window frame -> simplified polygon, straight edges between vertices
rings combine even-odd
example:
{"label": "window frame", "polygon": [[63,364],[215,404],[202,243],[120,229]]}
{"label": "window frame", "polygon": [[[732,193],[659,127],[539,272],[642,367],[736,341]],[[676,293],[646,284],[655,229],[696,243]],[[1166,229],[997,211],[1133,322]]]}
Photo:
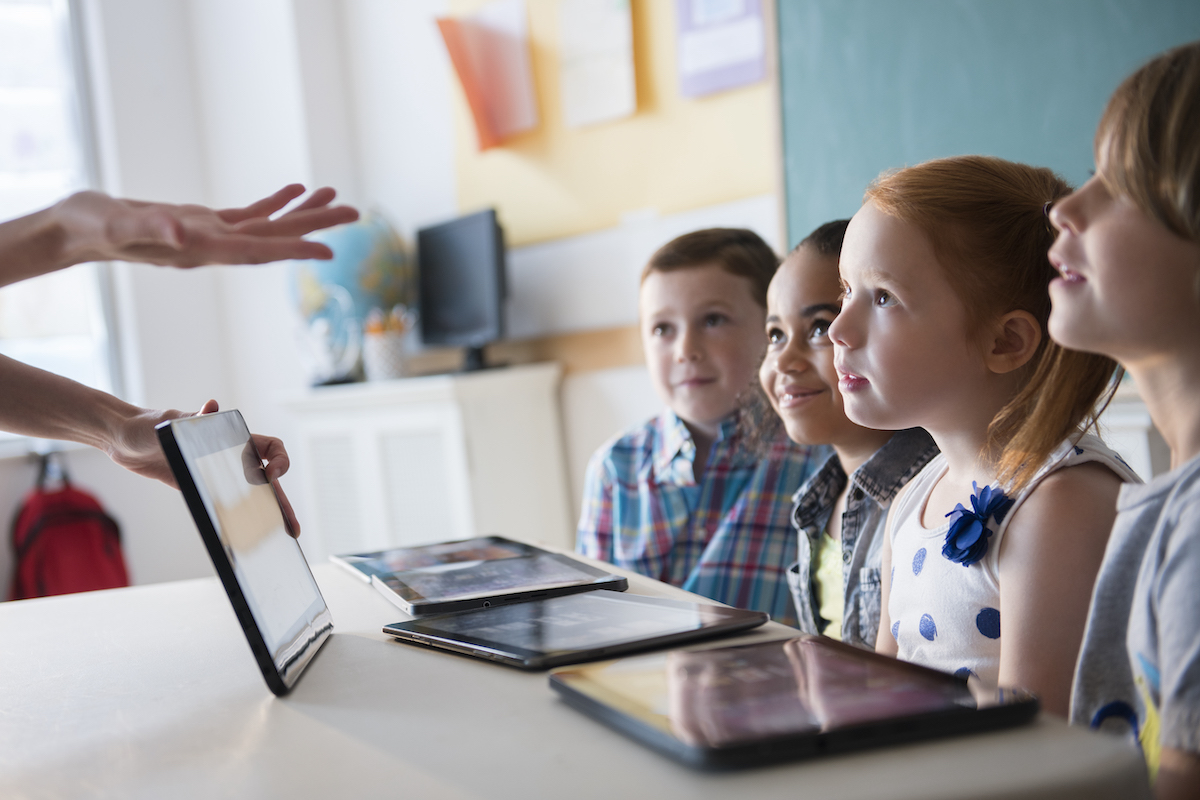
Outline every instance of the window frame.
{"label": "window frame", "polygon": [[[66,73],[71,84],[71,96],[68,105],[68,119],[78,150],[81,184],[75,191],[103,189],[98,125],[96,119],[91,50],[88,41],[83,0],[50,0],[51,12],[55,20],[56,35],[67,61]],[[120,328],[118,318],[113,264],[109,262],[92,262],[91,272],[95,285],[104,334],[102,366],[108,373],[109,390],[117,397],[126,397],[128,388],[120,350]],[[0,431],[0,458],[46,453],[53,450],[82,448],[77,443],[48,440]]]}

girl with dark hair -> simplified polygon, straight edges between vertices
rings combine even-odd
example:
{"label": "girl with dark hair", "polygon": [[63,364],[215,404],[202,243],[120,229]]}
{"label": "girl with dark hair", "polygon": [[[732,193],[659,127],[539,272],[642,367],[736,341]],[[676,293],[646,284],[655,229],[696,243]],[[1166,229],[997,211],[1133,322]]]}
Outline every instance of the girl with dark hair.
{"label": "girl with dark hair", "polygon": [[787,571],[800,629],[874,650],[881,607],[882,530],[890,504],[900,488],[938,452],[930,436],[919,428],[897,432],[868,429],[847,419],[833,363],[833,345],[827,333],[841,306],[838,263],[848,219],[820,225],[787,256],[772,281],[767,296],[767,352],[759,371],[761,386],[792,441],[803,445],[830,445],[831,453],[793,497],[792,521],[797,531],[797,561]]}

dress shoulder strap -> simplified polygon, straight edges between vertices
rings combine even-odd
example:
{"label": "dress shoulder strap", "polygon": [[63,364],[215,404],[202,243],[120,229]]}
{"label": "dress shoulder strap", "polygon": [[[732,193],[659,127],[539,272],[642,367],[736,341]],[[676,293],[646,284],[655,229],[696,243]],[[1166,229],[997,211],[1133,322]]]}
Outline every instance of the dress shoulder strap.
{"label": "dress shoulder strap", "polygon": [[1014,504],[1007,514],[997,533],[1002,533],[1017,510],[1043,480],[1059,470],[1087,463],[1098,463],[1110,469],[1122,482],[1133,483],[1142,483],[1141,479],[1121,457],[1096,436],[1091,434],[1085,434],[1077,439],[1068,439],[1061,443],[1046,460],[1030,481],[1015,498]]}

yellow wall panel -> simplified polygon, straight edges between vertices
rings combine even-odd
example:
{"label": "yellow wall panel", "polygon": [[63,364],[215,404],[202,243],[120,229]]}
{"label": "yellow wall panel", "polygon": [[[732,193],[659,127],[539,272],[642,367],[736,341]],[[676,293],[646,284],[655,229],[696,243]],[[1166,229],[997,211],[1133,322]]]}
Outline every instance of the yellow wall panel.
{"label": "yellow wall panel", "polygon": [[[557,0],[527,0],[532,62],[541,122],[535,130],[511,138],[501,146],[480,153],[462,89],[454,79],[458,206],[466,213],[487,206],[497,207],[510,245],[521,245],[615,226],[625,212],[650,208],[666,214],[772,192],[776,186],[770,87],[767,82],[695,100],[679,96],[675,59],[674,0],[632,0],[638,113],[622,120],[576,129],[565,128],[559,96]],[[455,15],[467,13],[484,4],[479,0],[458,0],[451,5]]]}

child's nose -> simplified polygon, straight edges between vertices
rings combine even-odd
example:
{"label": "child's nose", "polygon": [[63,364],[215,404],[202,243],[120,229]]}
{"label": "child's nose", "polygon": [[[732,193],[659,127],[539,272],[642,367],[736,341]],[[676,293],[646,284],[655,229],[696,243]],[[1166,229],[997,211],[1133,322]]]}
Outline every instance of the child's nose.
{"label": "child's nose", "polygon": [[1081,189],[1065,197],[1047,203],[1045,207],[1047,218],[1054,229],[1059,232],[1069,230],[1073,233],[1078,233],[1077,218],[1077,213],[1080,205]]}
{"label": "child's nose", "polygon": [[852,317],[854,310],[849,302],[843,305],[841,310],[829,327],[827,334],[833,344],[844,347],[848,346],[848,337],[853,334]]}
{"label": "child's nose", "polygon": [[703,350],[698,333],[689,328],[685,328],[677,338],[676,343],[676,359],[680,362],[696,361],[703,357]]}
{"label": "child's nose", "polygon": [[790,341],[779,353],[777,360],[777,370],[782,373],[798,373],[806,371],[811,368],[811,364],[803,348]]}

